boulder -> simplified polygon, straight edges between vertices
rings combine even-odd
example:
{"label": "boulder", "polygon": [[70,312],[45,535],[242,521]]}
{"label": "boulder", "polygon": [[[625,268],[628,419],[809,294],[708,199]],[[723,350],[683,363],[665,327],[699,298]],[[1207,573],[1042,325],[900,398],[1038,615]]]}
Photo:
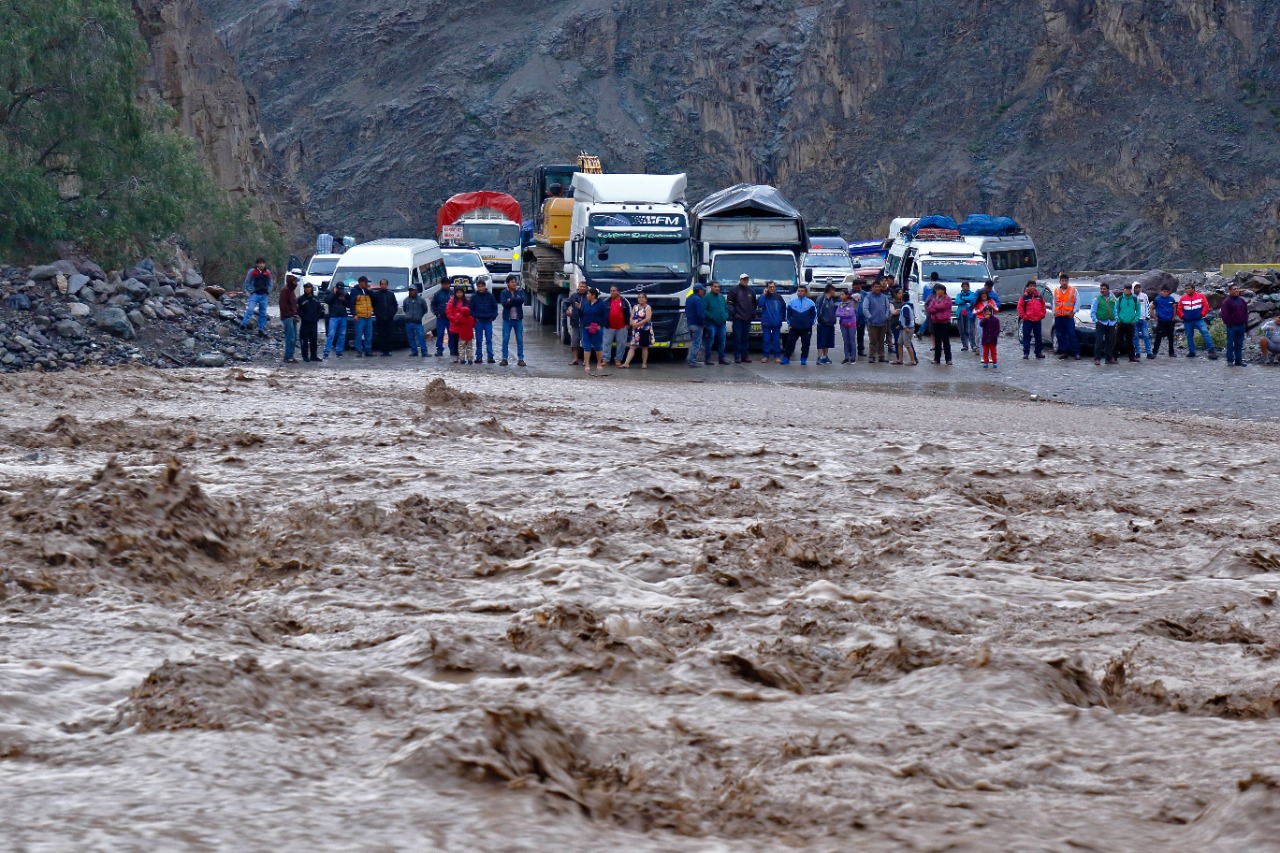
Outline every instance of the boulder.
{"label": "boulder", "polygon": [[82,289],[89,285],[91,280],[88,275],[78,273],[67,279],[67,285],[66,294],[72,297],[76,296]]}
{"label": "boulder", "polygon": [[165,297],[171,297],[174,295],[175,291],[173,286],[168,284],[161,284],[158,289],[158,295]]}
{"label": "boulder", "polygon": [[59,260],[52,264],[37,266],[31,269],[29,276],[34,281],[46,281],[54,279],[57,275],[71,276],[79,272],[74,263],[64,260]]}
{"label": "boulder", "polygon": [[225,289],[216,285],[205,286],[204,290],[213,300],[217,301],[222,299],[226,292]]}
{"label": "boulder", "polygon": [[100,310],[94,318],[97,326],[104,331],[116,337],[128,340],[135,336],[134,328],[124,310],[118,307],[108,307]]}
{"label": "boulder", "polygon": [[85,331],[82,325],[74,320],[70,319],[66,319],[57,322],[54,326],[55,331],[60,337],[75,339],[83,338],[85,335]]}
{"label": "boulder", "polygon": [[136,266],[125,271],[125,278],[135,280],[146,283],[148,286],[157,282],[157,277],[153,270],[140,266]]}
{"label": "boulder", "polygon": [[182,274],[183,282],[186,287],[193,288],[200,287],[205,283],[200,273],[193,269],[188,269]]}
{"label": "boulder", "polygon": [[144,301],[152,294],[149,285],[135,278],[132,277],[124,282],[124,288],[129,297],[135,301]]}
{"label": "boulder", "polygon": [[97,264],[92,261],[86,260],[77,262],[75,266],[78,272],[92,279],[101,280],[105,280],[107,276],[106,272]]}
{"label": "boulder", "polygon": [[26,295],[21,293],[16,293],[9,296],[6,300],[5,304],[8,309],[13,310],[29,311],[32,307],[31,299]]}
{"label": "boulder", "polygon": [[139,327],[145,324],[147,318],[145,317],[144,313],[136,309],[135,309],[128,312],[127,317],[134,327]]}
{"label": "boulder", "polygon": [[81,319],[88,317],[92,313],[92,309],[87,304],[81,303],[73,303],[68,306],[68,312],[71,317]]}
{"label": "boulder", "polygon": [[203,367],[223,367],[226,363],[226,357],[221,353],[213,352],[215,353],[206,353],[199,355],[196,359],[196,365]]}
{"label": "boulder", "polygon": [[68,291],[68,277],[60,273],[54,279],[56,288],[61,295],[66,295]]}
{"label": "boulder", "polygon": [[111,306],[123,308],[132,304],[130,297],[124,294],[117,294],[107,299],[107,304]]}

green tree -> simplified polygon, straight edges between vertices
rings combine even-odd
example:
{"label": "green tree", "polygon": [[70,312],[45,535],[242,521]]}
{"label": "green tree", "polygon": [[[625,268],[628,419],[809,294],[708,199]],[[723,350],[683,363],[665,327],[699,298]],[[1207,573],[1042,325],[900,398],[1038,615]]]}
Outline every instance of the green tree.
{"label": "green tree", "polygon": [[193,143],[172,128],[172,112],[140,94],[147,53],[128,0],[0,0],[0,115],[0,252],[32,257],[48,250],[54,240],[71,240],[108,263],[121,262],[151,252],[158,242],[191,228],[205,232],[216,221],[222,235],[192,241],[213,252],[259,253],[283,251],[283,240],[269,227],[249,220],[247,205],[232,205],[214,185]]}

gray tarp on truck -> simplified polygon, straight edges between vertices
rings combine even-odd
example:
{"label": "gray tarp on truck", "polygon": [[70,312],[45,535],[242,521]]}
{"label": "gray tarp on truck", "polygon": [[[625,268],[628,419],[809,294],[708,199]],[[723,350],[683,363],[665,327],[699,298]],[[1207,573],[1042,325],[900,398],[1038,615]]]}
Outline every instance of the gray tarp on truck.
{"label": "gray tarp on truck", "polygon": [[777,188],[765,185],[753,185],[743,183],[718,191],[706,197],[692,211],[695,220],[705,217],[783,217],[803,221],[801,214]]}

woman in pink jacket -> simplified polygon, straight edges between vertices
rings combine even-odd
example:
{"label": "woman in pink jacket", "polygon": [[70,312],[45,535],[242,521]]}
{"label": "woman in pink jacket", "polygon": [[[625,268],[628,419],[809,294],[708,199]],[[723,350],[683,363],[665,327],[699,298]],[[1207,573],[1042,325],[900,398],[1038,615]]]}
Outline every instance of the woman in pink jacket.
{"label": "woman in pink jacket", "polygon": [[933,286],[933,295],[929,300],[926,309],[933,337],[934,347],[934,364],[940,364],[944,355],[947,365],[953,364],[950,338],[953,309],[953,300],[949,297],[943,284],[939,283]]}

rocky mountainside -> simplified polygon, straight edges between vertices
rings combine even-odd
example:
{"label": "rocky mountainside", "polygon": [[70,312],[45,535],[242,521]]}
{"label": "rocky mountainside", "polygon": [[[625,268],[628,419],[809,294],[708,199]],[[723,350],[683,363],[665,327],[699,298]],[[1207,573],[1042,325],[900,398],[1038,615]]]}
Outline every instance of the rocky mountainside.
{"label": "rocky mountainside", "polygon": [[582,148],[601,155],[607,170],[689,171],[692,198],[740,180],[776,183],[817,223],[839,225],[851,236],[883,235],[891,216],[980,211],[1013,215],[1034,231],[1048,266],[1169,267],[1276,258],[1280,247],[1280,4],[1263,0],[722,0],[694,4],[664,0],[455,0],[331,2],[304,0],[197,0],[214,21],[259,103],[272,154],[287,180],[298,186],[311,221],[358,236],[433,232],[435,207],[452,192],[485,188],[513,191],[524,201],[526,177],[538,162],[566,161]]}
{"label": "rocky mountainside", "polygon": [[217,185],[233,199],[249,198],[254,202],[256,214],[263,219],[281,223],[292,232],[306,228],[295,194],[274,168],[274,162],[259,124],[257,105],[236,72],[235,63],[213,27],[194,0],[133,0],[133,10],[150,53],[146,83],[176,114],[179,129],[198,142]]}

